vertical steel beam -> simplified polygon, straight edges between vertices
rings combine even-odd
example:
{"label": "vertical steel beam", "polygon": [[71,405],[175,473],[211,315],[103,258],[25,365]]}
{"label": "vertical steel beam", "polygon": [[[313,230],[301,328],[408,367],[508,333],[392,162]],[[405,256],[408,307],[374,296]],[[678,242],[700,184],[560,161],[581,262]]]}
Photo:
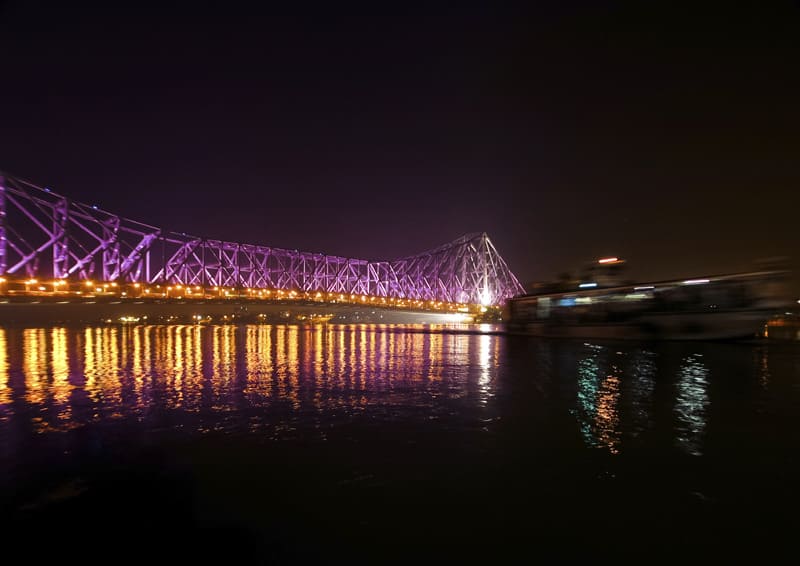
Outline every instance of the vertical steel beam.
{"label": "vertical steel beam", "polygon": [[52,232],[54,241],[52,249],[53,263],[53,272],[52,274],[55,279],[61,279],[67,277],[68,273],[69,251],[69,235],[68,231],[70,203],[67,198],[61,198],[55,204],[53,208],[53,227]]}
{"label": "vertical steel beam", "polygon": [[102,236],[104,246],[102,252],[102,258],[103,280],[108,281],[115,280],[119,274],[120,266],[119,240],[118,236],[120,221],[119,217],[113,217],[102,223]]}
{"label": "vertical steel beam", "polygon": [[7,220],[6,205],[6,190],[5,177],[1,171],[0,174],[0,275],[4,275],[6,271],[8,262],[7,253],[7,239],[6,224]]}

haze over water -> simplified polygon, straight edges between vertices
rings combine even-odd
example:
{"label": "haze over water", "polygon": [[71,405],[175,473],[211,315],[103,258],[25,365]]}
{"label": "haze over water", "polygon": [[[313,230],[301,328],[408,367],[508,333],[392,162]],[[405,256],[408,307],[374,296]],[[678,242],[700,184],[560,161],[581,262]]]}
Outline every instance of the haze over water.
{"label": "haze over water", "polygon": [[800,343],[655,343],[543,340],[420,326],[358,325],[163,326],[0,327],[0,492],[5,533],[21,540],[35,532],[53,557],[70,555],[78,541],[109,561],[123,557],[299,562],[377,563],[427,558],[565,559],[631,555],[649,559],[737,556],[743,550],[774,557],[789,551],[797,519],[800,430]]}

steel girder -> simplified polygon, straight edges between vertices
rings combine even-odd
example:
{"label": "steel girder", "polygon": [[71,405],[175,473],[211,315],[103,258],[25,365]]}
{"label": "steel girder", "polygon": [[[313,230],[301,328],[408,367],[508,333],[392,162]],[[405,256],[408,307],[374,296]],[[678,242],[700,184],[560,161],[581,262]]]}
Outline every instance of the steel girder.
{"label": "steel girder", "polygon": [[470,234],[430,251],[392,261],[371,261],[209,239],[163,231],[156,227],[124,218],[92,206],[76,202],[30,183],[0,174],[0,275],[131,282],[274,289],[364,295],[392,298],[492,305],[523,292],[522,287],[485,233]]}
{"label": "steel girder", "polygon": [[474,233],[463,236],[454,241],[424,253],[390,262],[407,297],[415,299],[490,305],[500,303],[506,299],[524,292],[523,288],[497,251],[486,233]]}

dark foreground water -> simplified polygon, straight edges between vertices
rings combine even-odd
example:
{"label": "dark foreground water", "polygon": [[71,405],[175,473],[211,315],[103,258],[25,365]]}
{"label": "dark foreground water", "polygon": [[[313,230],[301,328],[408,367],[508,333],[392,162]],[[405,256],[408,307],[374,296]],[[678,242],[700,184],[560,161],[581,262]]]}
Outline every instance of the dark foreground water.
{"label": "dark foreground water", "polygon": [[0,506],[4,552],[21,552],[26,562],[118,563],[130,561],[235,564],[279,563],[540,563],[632,559],[641,563],[794,558],[800,509],[800,344],[620,343],[542,340],[484,334],[430,332],[423,327],[359,326],[160,326],[0,329]]}

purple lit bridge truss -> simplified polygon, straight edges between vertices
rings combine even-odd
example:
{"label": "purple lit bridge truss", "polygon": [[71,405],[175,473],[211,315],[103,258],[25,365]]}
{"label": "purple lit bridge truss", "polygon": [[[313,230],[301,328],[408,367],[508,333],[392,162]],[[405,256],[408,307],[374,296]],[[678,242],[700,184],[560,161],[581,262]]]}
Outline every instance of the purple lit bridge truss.
{"label": "purple lit bridge truss", "polygon": [[166,231],[107,212],[96,207],[76,202],[30,183],[0,173],[0,275],[14,277],[33,277],[76,280],[90,280],[230,287],[262,288],[363,295],[489,305],[500,304],[506,299],[523,292],[522,287],[485,233],[470,234],[426,252],[390,261],[371,261],[209,239]]}

